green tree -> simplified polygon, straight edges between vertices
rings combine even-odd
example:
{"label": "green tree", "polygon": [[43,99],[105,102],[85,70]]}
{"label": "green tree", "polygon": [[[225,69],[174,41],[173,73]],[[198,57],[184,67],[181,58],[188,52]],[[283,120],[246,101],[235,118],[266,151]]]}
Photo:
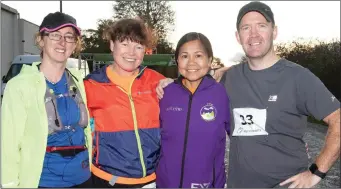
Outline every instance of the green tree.
{"label": "green tree", "polygon": [[171,7],[168,1],[124,1],[120,0],[115,2],[113,6],[114,12],[114,19],[129,18],[135,18],[137,17],[143,20],[147,25],[150,28],[155,32],[157,38],[156,43],[156,49],[157,53],[172,53],[172,46],[166,39],[168,33],[174,30],[172,28],[174,25],[174,12]]}
{"label": "green tree", "polygon": [[164,39],[158,39],[155,50],[156,52],[153,53],[162,54],[174,54],[175,52],[176,51],[172,48],[172,44],[167,41]]}
{"label": "green tree", "polygon": [[113,23],[113,20],[111,19],[101,19],[97,22],[98,24],[97,28],[96,30],[92,29],[84,30],[82,35],[83,49],[82,53],[110,53],[109,44],[109,42],[103,39],[103,33],[107,26]]}
{"label": "green tree", "polygon": [[301,65],[306,68],[307,68],[318,77],[331,92],[340,100],[340,78],[341,60],[341,56],[340,49],[341,43],[339,39],[335,39],[329,42],[318,40],[310,40],[310,41],[299,39],[288,43],[282,43],[277,45],[276,50],[280,56]]}

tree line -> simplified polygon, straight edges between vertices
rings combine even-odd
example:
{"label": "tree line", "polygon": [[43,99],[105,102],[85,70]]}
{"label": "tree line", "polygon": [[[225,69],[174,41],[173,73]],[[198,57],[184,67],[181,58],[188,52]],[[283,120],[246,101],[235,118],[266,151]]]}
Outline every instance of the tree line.
{"label": "tree line", "polygon": [[[174,12],[168,1],[125,1],[120,0],[114,1],[113,8],[113,17],[109,19],[102,19],[98,21],[97,29],[88,29],[83,32],[82,39],[84,46],[82,53],[110,53],[109,44],[110,43],[103,38],[103,31],[117,20],[123,18],[141,18],[147,25],[151,29],[155,32],[155,36],[154,53],[161,54],[173,54],[174,52],[173,46],[167,39],[167,35],[173,31],[174,23]],[[303,66],[307,68],[320,78],[329,90],[340,100],[340,70],[341,64],[340,39],[335,39],[331,41],[311,40],[305,40],[301,38],[291,42],[276,44],[276,50],[280,56]],[[219,58],[215,57],[215,62],[221,63]],[[246,60],[244,56],[242,61]]]}
{"label": "tree line", "polygon": [[340,49],[341,45],[340,39],[334,39],[330,41],[323,41],[318,39],[312,40],[304,40],[302,37],[291,42],[276,44],[276,50],[280,56],[285,58],[302,66],[309,69],[313,73],[317,76],[332,93],[336,98],[340,100],[340,96],[341,84],[340,85],[341,77],[341,53]]}
{"label": "tree line", "polygon": [[[290,61],[294,62],[308,69],[320,79],[336,98],[340,100],[341,84],[340,85],[341,77],[341,53],[340,49],[341,45],[340,39],[334,39],[330,41],[325,41],[317,39],[309,39],[299,38],[290,42],[282,43],[275,44],[276,52],[280,57],[285,58]],[[244,55],[236,62],[241,63],[246,63],[248,58]]]}
{"label": "tree line", "polygon": [[153,48],[154,53],[163,54],[170,54],[174,53],[174,48],[173,50],[172,45],[167,39],[167,34],[173,31],[174,23],[174,16],[175,12],[173,11],[171,6],[168,1],[124,1],[120,0],[118,1],[114,1],[113,6],[113,17],[109,19],[102,19],[98,20],[98,24],[97,29],[88,29],[83,31],[82,40],[84,47],[82,51],[84,53],[110,53],[109,42],[104,39],[103,33],[108,27],[114,23],[114,21],[123,18],[138,18],[143,20],[146,24],[149,29],[154,32],[153,39],[154,43]]}

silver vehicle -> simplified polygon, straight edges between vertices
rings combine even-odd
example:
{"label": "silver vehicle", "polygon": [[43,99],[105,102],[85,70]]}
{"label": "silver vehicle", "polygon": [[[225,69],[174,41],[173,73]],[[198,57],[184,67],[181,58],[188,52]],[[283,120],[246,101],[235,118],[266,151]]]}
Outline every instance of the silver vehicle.
{"label": "silver vehicle", "polygon": [[[1,93],[1,97],[3,96],[4,90],[8,81],[14,77],[19,74],[21,69],[24,64],[29,65],[30,65],[34,62],[38,62],[42,60],[41,59],[39,55],[19,55],[14,58],[8,71],[6,75],[2,77]],[[78,65],[79,60],[74,58],[69,58],[67,62],[67,68],[79,68],[79,63]],[[81,65],[82,69],[84,69],[84,65]],[[89,71],[86,71],[86,73],[89,73]]]}

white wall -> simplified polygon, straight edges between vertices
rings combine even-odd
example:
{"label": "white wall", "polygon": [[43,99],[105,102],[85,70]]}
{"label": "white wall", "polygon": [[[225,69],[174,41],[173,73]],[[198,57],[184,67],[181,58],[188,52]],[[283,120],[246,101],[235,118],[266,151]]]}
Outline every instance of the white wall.
{"label": "white wall", "polygon": [[13,58],[20,53],[21,53],[19,48],[18,39],[18,33],[19,29],[18,20],[18,16],[19,16],[16,10],[9,7],[3,4],[1,4],[1,63],[0,61],[1,67],[1,77],[6,74],[10,66],[10,63]]}
{"label": "white wall", "polygon": [[38,33],[39,26],[28,21],[24,19],[20,19],[19,13],[14,9],[6,5],[1,3],[1,63],[0,61],[1,67],[1,78],[6,74],[10,66],[11,62],[17,55],[30,54],[35,54],[35,55],[40,53],[39,49],[35,46],[34,41],[34,36],[37,31]]}
{"label": "white wall", "polygon": [[20,19],[19,22],[20,33],[21,37],[20,42],[22,43],[23,51],[24,54],[32,54],[36,55],[40,53],[39,49],[35,46],[34,37],[35,33],[38,32],[39,26],[28,21],[24,19]]}

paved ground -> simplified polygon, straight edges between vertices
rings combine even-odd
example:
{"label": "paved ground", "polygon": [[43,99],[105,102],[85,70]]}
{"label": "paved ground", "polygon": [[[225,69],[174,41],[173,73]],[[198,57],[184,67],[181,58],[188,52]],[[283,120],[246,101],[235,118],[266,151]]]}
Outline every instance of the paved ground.
{"label": "paved ground", "polygon": [[[309,123],[308,126],[307,132],[304,137],[304,139],[308,144],[309,148],[310,162],[311,164],[320,151],[324,144],[324,140],[327,129],[327,127],[311,123]],[[319,183],[316,187],[317,188],[340,188],[340,157],[338,160],[331,169],[328,173],[327,177]],[[228,165],[228,154],[227,152],[225,162],[226,160],[226,168]],[[229,141],[227,141],[227,149],[229,146]]]}

